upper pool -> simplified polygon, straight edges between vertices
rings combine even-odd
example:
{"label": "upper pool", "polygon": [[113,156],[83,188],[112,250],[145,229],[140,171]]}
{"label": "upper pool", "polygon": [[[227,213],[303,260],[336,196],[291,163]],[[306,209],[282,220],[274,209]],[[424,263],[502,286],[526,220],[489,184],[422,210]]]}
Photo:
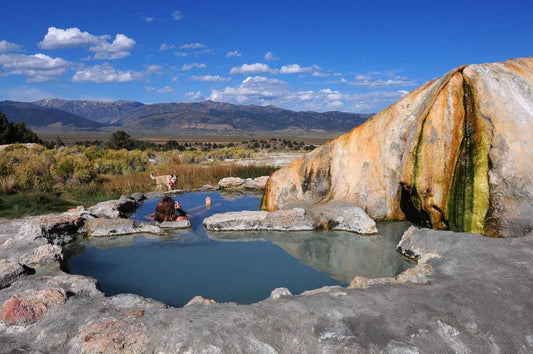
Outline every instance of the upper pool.
{"label": "upper pool", "polygon": [[[347,285],[355,275],[370,277],[394,276],[410,266],[409,262],[399,255],[395,250],[397,242],[409,224],[402,222],[377,224],[381,234],[374,236],[364,236],[346,232],[206,232],[202,225],[203,218],[219,212],[247,210],[259,210],[260,196],[235,193],[209,193],[195,192],[175,197],[192,216],[192,229],[176,231],[171,237],[160,237],[144,234],[106,238],[82,239],[67,245],[65,252],[70,272],[95,277],[106,295],[133,293],[158,300],[172,306],[182,306],[196,295],[222,302],[253,303],[267,298],[272,290],[278,287],[287,287],[294,294],[328,285]],[[155,209],[158,199],[146,200],[131,218],[142,220]],[[212,197],[212,208],[208,211],[203,204],[206,196]]]}

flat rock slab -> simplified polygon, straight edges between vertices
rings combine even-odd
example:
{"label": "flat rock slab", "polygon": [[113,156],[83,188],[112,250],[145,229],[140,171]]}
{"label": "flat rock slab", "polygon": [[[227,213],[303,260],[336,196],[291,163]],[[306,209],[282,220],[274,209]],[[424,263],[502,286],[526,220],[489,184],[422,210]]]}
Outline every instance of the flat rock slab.
{"label": "flat rock slab", "polygon": [[260,176],[262,177],[252,178],[247,178],[242,185],[242,187],[249,189],[264,189],[269,177],[270,176]]}
{"label": "flat rock slab", "polygon": [[208,230],[213,231],[261,230],[280,231],[301,231],[318,229],[337,230],[356,232],[362,234],[373,234],[378,233],[376,223],[360,208],[346,202],[332,202],[327,204],[317,205],[310,205],[298,204],[297,207],[270,212],[266,211],[252,211],[232,212],[217,214],[204,219],[204,225]]}
{"label": "flat rock slab", "polygon": [[0,318],[4,321],[12,325],[28,325],[40,319],[46,311],[47,311],[51,308],[66,302],[66,294],[64,290],[58,287],[57,289],[27,290],[21,292],[14,295],[3,304],[0,314]]}
{"label": "flat rock slab", "polygon": [[3,259],[0,259],[0,289],[8,286],[19,278],[25,275],[26,273],[25,269],[20,264]]}
{"label": "flat rock slab", "polygon": [[177,221],[167,222],[162,222],[157,225],[162,228],[182,229],[183,229],[192,227],[191,226],[191,224],[189,220],[181,220]]}
{"label": "flat rock slab", "polygon": [[87,221],[85,227],[89,236],[94,237],[101,237],[122,235],[145,232],[147,233],[160,234],[164,231],[158,226],[147,222],[140,222],[130,219],[117,218],[113,219],[99,218],[97,219]]}
{"label": "flat rock slab", "polygon": [[265,230],[278,231],[300,231],[313,230],[314,228],[312,219],[306,215],[305,209],[295,208],[288,210],[281,210],[273,212],[261,211],[251,211],[231,212],[216,214],[204,219],[203,224],[209,231]]}
{"label": "flat rock slab", "polygon": [[315,227],[319,229],[335,230],[348,231],[363,234],[373,234],[378,233],[377,225],[374,220],[369,217],[364,211],[364,210],[350,203],[339,201],[335,201],[327,203],[315,205],[308,209],[315,221]]}
{"label": "flat rock slab", "polygon": [[245,181],[244,179],[237,177],[225,177],[227,178],[223,178],[218,182],[218,186],[221,188],[232,188],[241,186]]}
{"label": "flat rock slab", "polygon": [[107,218],[113,218],[124,217],[125,213],[133,210],[140,205],[141,200],[145,196],[135,195],[136,198],[124,196],[122,196],[117,200],[111,200],[98,203],[87,210],[92,215],[98,218],[106,217]]}

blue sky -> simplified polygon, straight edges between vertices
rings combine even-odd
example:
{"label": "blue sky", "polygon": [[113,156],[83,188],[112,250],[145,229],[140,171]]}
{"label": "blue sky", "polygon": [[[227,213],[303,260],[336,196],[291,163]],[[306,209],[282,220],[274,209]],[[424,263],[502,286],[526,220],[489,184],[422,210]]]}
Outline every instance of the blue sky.
{"label": "blue sky", "polygon": [[296,110],[377,112],[418,86],[462,64],[502,61],[510,58],[533,56],[533,7],[530,1],[313,1],[209,1],[201,0],[159,1],[39,1],[3,2],[0,26],[0,99],[31,101],[48,98],[103,100],[134,100],[147,103],[194,101],[208,99],[243,104],[273,105]]}

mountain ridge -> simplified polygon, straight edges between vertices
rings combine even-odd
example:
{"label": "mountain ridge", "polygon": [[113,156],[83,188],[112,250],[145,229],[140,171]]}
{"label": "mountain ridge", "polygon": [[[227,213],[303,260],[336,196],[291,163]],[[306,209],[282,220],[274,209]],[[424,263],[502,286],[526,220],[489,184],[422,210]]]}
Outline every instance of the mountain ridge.
{"label": "mountain ridge", "polygon": [[103,126],[111,124],[129,129],[155,130],[164,129],[179,131],[183,130],[194,131],[278,131],[290,129],[297,129],[307,131],[345,132],[366,121],[373,114],[364,114],[335,111],[322,112],[286,110],[275,106],[239,105],[208,100],[199,102],[182,102],[145,104],[140,102],[123,100],[117,101],[95,101],[52,99],[47,99],[24,104],[29,104],[42,108],[59,110],[98,123]]}

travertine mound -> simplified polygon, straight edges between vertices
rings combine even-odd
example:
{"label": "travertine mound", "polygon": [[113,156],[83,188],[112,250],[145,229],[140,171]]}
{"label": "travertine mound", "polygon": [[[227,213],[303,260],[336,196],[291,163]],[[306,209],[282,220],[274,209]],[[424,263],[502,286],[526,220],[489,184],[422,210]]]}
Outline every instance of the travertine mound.
{"label": "travertine mound", "polygon": [[319,203],[334,200],[348,201],[363,208],[372,218],[384,220],[405,219],[423,223],[432,228],[474,232],[492,236],[512,237],[528,234],[533,228],[533,58],[522,58],[504,62],[459,67],[411,92],[403,98],[362,125],[322,146],[273,174],[267,183],[262,207],[267,210],[276,210],[293,201],[304,200]]}

